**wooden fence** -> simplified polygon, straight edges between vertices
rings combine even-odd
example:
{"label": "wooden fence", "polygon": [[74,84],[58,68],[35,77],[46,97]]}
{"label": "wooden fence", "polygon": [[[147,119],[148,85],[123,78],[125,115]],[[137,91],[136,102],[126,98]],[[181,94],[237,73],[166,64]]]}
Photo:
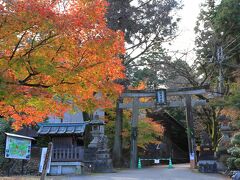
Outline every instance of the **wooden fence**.
{"label": "wooden fence", "polygon": [[74,147],[70,148],[57,148],[53,149],[52,156],[52,157],[51,161],[54,162],[70,162],[83,161],[84,153],[84,149],[80,147]]}

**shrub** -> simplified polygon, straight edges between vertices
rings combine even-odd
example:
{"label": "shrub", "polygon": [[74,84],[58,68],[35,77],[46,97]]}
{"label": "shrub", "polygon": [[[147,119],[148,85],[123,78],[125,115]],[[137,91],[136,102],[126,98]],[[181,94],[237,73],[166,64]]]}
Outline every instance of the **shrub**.
{"label": "shrub", "polygon": [[235,134],[231,142],[231,143],[235,145],[239,145],[240,147],[240,133],[236,133],[238,134]]}
{"label": "shrub", "polygon": [[11,126],[10,121],[8,122],[6,121],[2,118],[0,118],[0,174],[5,174],[9,173],[9,170],[12,165],[13,165],[12,160],[8,159],[5,158],[5,132],[11,132]]}
{"label": "shrub", "polygon": [[228,157],[227,164],[229,169],[240,169],[240,133],[236,133],[233,137],[231,141],[232,148],[231,146],[230,150],[229,148],[228,151],[231,155],[233,157],[229,158]]}
{"label": "shrub", "polygon": [[234,162],[235,167],[239,170],[240,170],[240,158],[237,158]]}
{"label": "shrub", "polygon": [[236,169],[234,161],[237,159],[235,157],[231,157],[227,159],[227,165],[229,169]]}
{"label": "shrub", "polygon": [[222,154],[221,156],[220,154],[219,161],[221,162],[226,166],[227,166],[227,162],[228,158],[232,157],[231,156],[227,154]]}
{"label": "shrub", "polygon": [[240,157],[240,147],[235,147],[237,146],[233,147],[232,146],[229,150],[228,148],[228,152],[233,156],[236,157]]}

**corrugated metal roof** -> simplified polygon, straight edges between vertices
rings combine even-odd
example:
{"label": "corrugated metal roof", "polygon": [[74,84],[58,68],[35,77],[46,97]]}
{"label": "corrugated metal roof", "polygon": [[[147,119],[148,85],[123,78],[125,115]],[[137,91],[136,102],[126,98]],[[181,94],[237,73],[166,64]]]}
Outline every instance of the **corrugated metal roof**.
{"label": "corrugated metal roof", "polygon": [[34,138],[26,136],[24,136],[16,134],[9,133],[5,132],[6,135],[9,136],[13,137],[26,139],[35,140]]}
{"label": "corrugated metal roof", "polygon": [[43,124],[38,124],[40,125],[40,129],[38,130],[38,134],[41,135],[56,135],[73,134],[83,134],[85,130],[86,124],[87,123],[41,123]]}

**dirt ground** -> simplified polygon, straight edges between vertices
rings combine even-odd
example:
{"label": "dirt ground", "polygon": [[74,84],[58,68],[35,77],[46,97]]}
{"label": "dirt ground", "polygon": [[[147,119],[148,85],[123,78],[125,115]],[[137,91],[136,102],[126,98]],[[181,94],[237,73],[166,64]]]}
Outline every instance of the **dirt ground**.
{"label": "dirt ground", "polygon": [[10,177],[0,177],[0,180],[39,180],[40,178],[40,176],[14,176]]}

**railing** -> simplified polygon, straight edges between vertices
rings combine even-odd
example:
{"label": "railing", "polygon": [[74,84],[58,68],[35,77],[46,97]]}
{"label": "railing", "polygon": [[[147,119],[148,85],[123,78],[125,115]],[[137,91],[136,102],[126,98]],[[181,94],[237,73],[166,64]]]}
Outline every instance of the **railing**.
{"label": "railing", "polygon": [[84,149],[80,147],[73,147],[71,148],[57,148],[53,149],[52,157],[52,161],[55,162],[72,162],[83,161],[84,151]]}

